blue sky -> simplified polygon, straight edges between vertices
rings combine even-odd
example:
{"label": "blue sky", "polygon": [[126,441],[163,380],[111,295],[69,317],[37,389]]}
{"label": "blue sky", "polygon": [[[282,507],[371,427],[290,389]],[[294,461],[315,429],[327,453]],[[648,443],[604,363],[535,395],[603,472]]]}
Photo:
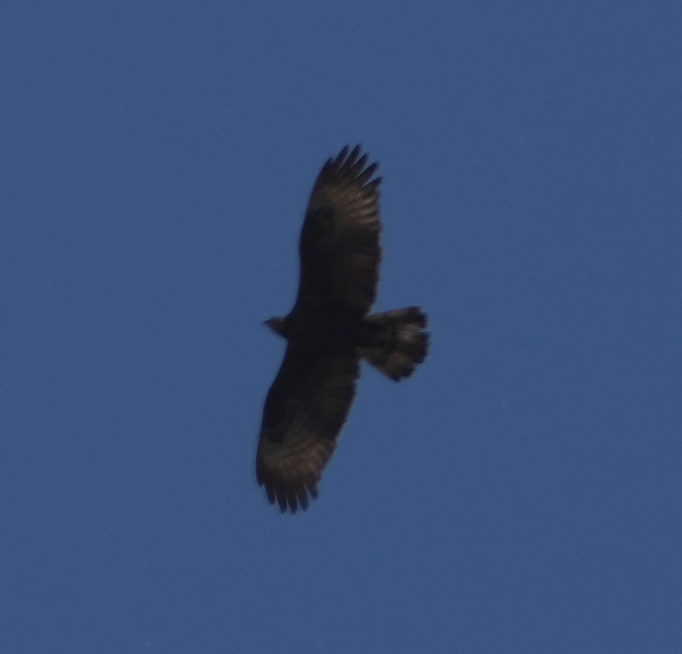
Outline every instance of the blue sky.
{"label": "blue sky", "polygon": [[[176,2],[9,2],[0,9],[0,301],[0,650],[17,654],[277,652],[283,654],[379,652],[484,653],[678,653],[682,647],[682,365],[681,326],[682,4],[662,1],[508,2]],[[384,260],[378,310],[419,303],[431,316],[431,355],[413,378],[396,385],[365,368],[355,406],[320,486],[320,497],[304,515],[280,516],[256,485],[253,467],[262,403],[283,355],[283,343],[260,324],[264,318],[289,311],[297,287],[297,237],[311,186],[321,164],[347,143],[361,143],[381,165]]]}

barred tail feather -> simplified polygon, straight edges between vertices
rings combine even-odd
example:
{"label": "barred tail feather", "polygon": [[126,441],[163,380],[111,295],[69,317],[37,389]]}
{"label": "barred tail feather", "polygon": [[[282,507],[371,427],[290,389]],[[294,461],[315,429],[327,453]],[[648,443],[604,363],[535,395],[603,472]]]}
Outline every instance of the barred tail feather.
{"label": "barred tail feather", "polygon": [[360,348],[360,354],[371,364],[387,376],[396,381],[411,375],[419,363],[423,362],[427,354],[429,335],[423,330],[427,325],[427,316],[417,306],[369,315],[366,320],[371,326],[373,333],[371,345]]}

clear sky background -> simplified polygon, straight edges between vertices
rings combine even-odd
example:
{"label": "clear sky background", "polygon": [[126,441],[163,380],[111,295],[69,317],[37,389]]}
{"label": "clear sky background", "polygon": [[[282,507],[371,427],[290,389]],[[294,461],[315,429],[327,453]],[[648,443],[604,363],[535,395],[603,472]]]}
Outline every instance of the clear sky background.
{"label": "clear sky background", "polygon": [[[0,19],[0,651],[15,654],[411,653],[678,654],[682,649],[682,3],[673,1],[303,1],[207,2],[203,1],[29,2],[4,2]],[[420,304],[431,316],[431,354],[414,377],[397,385],[365,367],[355,406],[308,513],[282,517],[254,481],[254,457],[263,401],[281,360],[285,344],[260,323],[291,308],[298,278],[297,241],[305,205],[319,167],[347,143],[361,143],[381,165],[384,261],[377,309]]]}

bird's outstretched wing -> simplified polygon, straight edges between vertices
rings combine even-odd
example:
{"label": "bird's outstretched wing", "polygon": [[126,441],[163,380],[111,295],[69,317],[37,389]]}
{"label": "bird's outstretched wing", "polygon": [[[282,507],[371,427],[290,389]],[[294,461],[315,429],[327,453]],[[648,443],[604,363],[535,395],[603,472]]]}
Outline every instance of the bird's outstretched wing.
{"label": "bird's outstretched wing", "polygon": [[300,507],[305,510],[308,506],[309,496],[317,498],[317,485],[322,471],[335,450],[337,437],[346,419],[355,394],[355,386],[359,371],[359,361],[355,352],[310,352],[302,342],[289,342],[283,363],[266,399],[257,453],[257,477],[259,484],[264,485],[270,503],[277,501],[282,512],[289,510],[293,513]]}
{"label": "bird's outstretched wing", "polygon": [[374,303],[378,280],[378,269],[381,258],[379,208],[379,185],[382,178],[373,178],[378,164],[367,165],[367,154],[360,156],[360,146],[356,146],[351,152],[347,146],[335,157],[326,162],[316,180],[308,205],[299,243],[299,250],[301,263],[299,289],[294,311],[317,310],[327,306],[341,307],[358,315],[364,315]]}
{"label": "bird's outstretched wing", "polygon": [[299,244],[301,268],[297,300],[286,321],[287,348],[283,363],[266,399],[257,455],[257,480],[264,486],[271,503],[277,502],[283,512],[307,508],[310,497],[317,497],[317,483],[336,446],[337,437],[346,419],[355,394],[360,355],[356,347],[354,329],[358,328],[375,299],[381,253],[379,244],[380,228],[378,202],[380,178],[374,178],[377,164],[367,165],[367,155],[361,155],[359,146],[350,151],[346,146],[337,157],[326,162],[316,180],[306,213]]}

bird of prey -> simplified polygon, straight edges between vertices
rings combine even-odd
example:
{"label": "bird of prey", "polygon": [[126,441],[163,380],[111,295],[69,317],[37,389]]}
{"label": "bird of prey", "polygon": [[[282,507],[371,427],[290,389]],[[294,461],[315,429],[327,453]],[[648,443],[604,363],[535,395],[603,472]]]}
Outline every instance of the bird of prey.
{"label": "bird of prey", "polygon": [[266,397],[257,451],[256,474],[258,483],[264,487],[271,505],[277,502],[281,511],[295,513],[308,508],[309,497],[318,497],[317,486],[324,468],[335,450],[337,440],[353,401],[362,358],[391,379],[397,381],[412,374],[416,365],[424,360],[428,348],[427,316],[416,306],[373,314],[368,313],[375,301],[380,263],[379,177],[374,177],[378,163],[367,164],[367,154],[361,155],[360,145],[351,150],[348,146],[325,163],[315,182],[306,212],[299,243],[300,277],[297,298],[289,315],[272,318],[264,323],[287,341],[283,363]]}

